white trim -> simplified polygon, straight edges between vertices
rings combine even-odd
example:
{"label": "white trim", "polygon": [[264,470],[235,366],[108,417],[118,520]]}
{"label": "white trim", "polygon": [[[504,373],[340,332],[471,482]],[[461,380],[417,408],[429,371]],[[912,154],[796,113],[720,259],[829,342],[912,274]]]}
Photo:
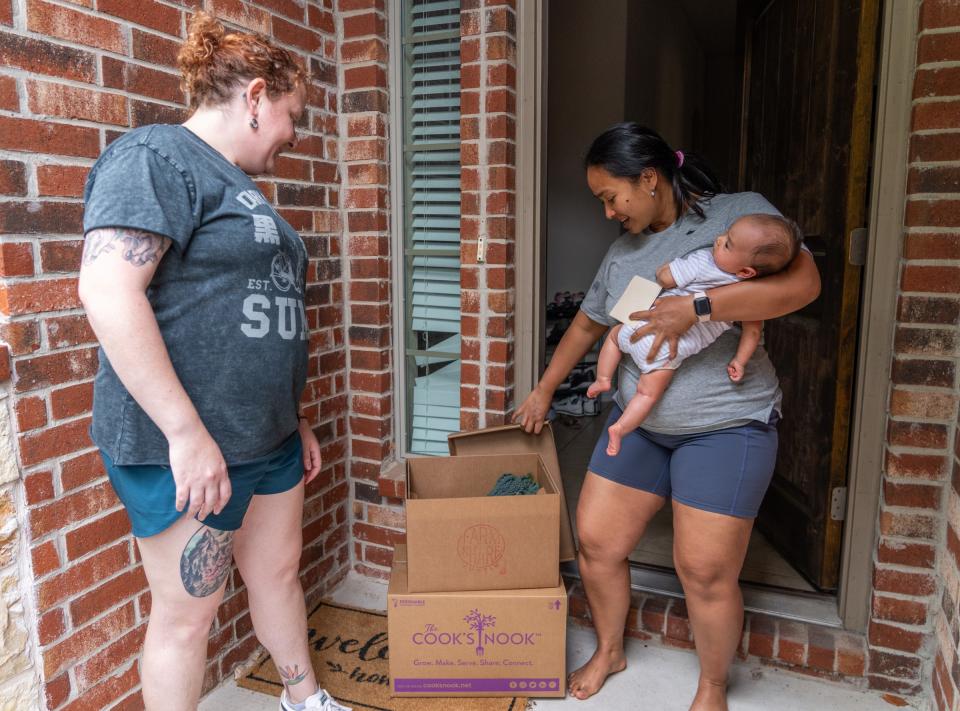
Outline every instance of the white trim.
{"label": "white trim", "polygon": [[403,263],[404,241],[403,160],[402,151],[403,115],[402,41],[401,0],[390,0],[388,6],[388,74],[389,92],[390,228],[392,261],[391,270],[393,308],[393,326],[392,413],[393,430],[395,434],[395,457],[400,462],[407,456],[408,426],[406,419],[406,378]]}
{"label": "white trim", "polygon": [[893,354],[893,340],[906,192],[911,96],[916,55],[919,0],[884,2],[879,60],[872,165],[872,187],[868,217],[868,257],[863,272],[863,294],[860,307],[861,338],[857,360],[848,474],[848,507],[842,545],[838,603],[838,611],[846,629],[864,632],[869,621],[873,563],[876,550],[879,504],[884,466],[885,431],[888,418],[889,369]]}

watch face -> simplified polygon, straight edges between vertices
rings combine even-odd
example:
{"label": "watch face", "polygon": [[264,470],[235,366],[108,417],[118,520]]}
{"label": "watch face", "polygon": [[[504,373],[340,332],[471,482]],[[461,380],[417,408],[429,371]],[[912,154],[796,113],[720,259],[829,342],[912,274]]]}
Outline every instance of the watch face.
{"label": "watch face", "polygon": [[709,299],[705,297],[695,298],[693,302],[696,316],[701,316],[706,315],[711,313],[711,307]]}

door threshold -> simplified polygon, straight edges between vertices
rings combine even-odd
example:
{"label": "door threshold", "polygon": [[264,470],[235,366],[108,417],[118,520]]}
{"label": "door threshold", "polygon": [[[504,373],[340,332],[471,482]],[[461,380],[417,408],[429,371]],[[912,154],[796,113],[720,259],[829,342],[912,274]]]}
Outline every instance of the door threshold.
{"label": "door threshold", "polygon": [[[843,625],[838,613],[837,598],[833,595],[772,588],[741,581],[745,611],[781,619],[841,629]],[[675,572],[666,570],[630,565],[631,588],[636,591],[676,598],[684,598],[680,582]],[[562,563],[561,570],[565,576],[580,579],[577,562]]]}

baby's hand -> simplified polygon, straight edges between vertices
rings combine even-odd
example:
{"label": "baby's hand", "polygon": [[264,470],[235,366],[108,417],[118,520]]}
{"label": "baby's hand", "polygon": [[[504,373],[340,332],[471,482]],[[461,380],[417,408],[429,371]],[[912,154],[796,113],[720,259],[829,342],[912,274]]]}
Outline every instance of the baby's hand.
{"label": "baby's hand", "polygon": [[732,382],[739,382],[743,377],[745,370],[744,366],[735,360],[732,360],[727,367],[727,372]]}

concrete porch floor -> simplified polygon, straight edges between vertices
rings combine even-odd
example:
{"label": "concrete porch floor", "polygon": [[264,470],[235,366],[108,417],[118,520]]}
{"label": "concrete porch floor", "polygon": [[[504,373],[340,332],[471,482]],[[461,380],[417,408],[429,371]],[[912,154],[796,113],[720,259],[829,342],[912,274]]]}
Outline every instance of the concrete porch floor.
{"label": "concrete porch floor", "polygon": [[[697,664],[694,653],[629,639],[627,643],[628,670],[609,679],[600,695],[581,702],[571,697],[563,699],[536,699],[533,708],[537,711],[551,711],[562,708],[583,711],[630,711],[641,708],[663,711],[687,711],[696,684]],[[858,711],[892,711],[895,707],[878,695],[760,665],[737,663],[732,670],[729,703],[731,711],[802,711],[817,710]],[[277,698],[239,688],[232,679],[214,690],[201,701],[198,711],[277,711]],[[329,596],[335,601],[369,609],[386,609],[386,584],[352,574]],[[588,659],[593,650],[594,634],[592,630],[572,623],[568,625],[568,669],[574,669]],[[456,711],[456,699],[449,699],[449,711]]]}

